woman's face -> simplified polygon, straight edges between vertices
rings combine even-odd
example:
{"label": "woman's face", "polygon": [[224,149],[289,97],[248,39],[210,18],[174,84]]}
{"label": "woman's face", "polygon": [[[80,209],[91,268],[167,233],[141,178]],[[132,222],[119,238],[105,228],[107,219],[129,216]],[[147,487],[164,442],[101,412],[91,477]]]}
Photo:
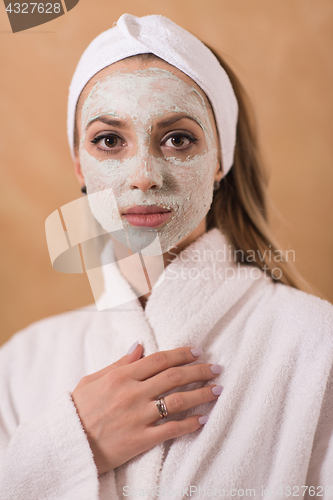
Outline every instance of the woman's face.
{"label": "woman's face", "polygon": [[[138,58],[131,58],[111,65],[94,76],[87,85],[79,101],[83,104],[78,117],[79,149],[76,161],[76,170],[81,182],[86,184],[90,207],[94,216],[107,232],[124,228],[132,237],[140,239],[140,232],[156,230],[163,254],[185,239],[191,241],[191,234],[197,236],[205,231],[205,218],[212,201],[214,180],[220,180],[222,175],[219,162],[218,138],[213,114],[205,94],[191,79],[179,70],[161,60],[153,60],[145,64]],[[151,253],[160,253],[156,247]]]}

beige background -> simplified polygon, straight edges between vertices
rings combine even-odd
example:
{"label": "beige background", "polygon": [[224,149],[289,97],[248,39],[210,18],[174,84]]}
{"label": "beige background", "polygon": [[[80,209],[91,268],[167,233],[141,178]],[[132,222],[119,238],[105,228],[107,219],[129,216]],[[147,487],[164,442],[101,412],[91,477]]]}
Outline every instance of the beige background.
{"label": "beige background", "polygon": [[1,166],[1,286],[2,322],[0,344],[19,329],[38,319],[89,303],[92,297],[86,276],[60,274],[52,269],[45,241],[44,221],[51,212],[81,195],[74,176],[66,136],[66,102],[68,85],[79,57],[86,45],[100,32],[108,29],[124,11],[139,16],[150,14],[161,14],[167,16],[218,50],[234,68],[250,94],[256,111],[264,156],[271,175],[270,190],[273,201],[281,217],[273,216],[272,221],[276,234],[286,249],[295,249],[297,269],[328,299],[333,301],[333,272],[332,265],[333,243],[333,199],[332,136],[333,81],[332,52],[333,2],[328,0],[124,0],[80,0],[79,4],[67,14],[49,23],[21,33],[11,34],[4,7],[0,5],[1,97],[1,139],[0,144]]}

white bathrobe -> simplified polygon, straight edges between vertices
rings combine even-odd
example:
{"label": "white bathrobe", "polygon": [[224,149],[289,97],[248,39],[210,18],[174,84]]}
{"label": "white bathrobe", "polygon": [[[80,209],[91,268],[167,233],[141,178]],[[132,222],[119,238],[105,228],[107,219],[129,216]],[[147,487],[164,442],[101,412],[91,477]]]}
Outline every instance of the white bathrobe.
{"label": "white bathrobe", "polygon": [[[236,265],[223,261],[221,250],[228,242],[216,228],[195,241],[166,268],[165,278],[153,291],[144,311],[133,293],[133,300],[119,310],[99,311],[93,306],[40,321],[14,336],[0,351],[0,456],[1,462],[0,499],[34,500],[47,499],[86,500],[132,498],[157,498],[262,497],[273,499],[292,498],[333,498],[333,307],[327,302],[281,284],[274,284],[255,268],[247,267],[240,272]],[[137,339],[144,345],[145,354],[185,346],[199,346],[205,352],[198,362],[220,363],[223,367],[222,374],[209,383],[221,384],[225,387],[219,399],[170,418],[184,418],[187,414],[209,414],[208,423],[196,432],[157,446],[116,469],[98,477],[90,448],[70,395],[82,377],[101,369],[122,357]],[[119,271],[107,278],[107,294],[131,288]]]}

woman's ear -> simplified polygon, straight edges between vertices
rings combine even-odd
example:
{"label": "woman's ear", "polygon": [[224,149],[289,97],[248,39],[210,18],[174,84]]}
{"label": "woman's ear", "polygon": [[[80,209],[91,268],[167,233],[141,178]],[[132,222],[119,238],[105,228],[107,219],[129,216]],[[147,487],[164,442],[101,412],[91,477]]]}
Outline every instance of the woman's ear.
{"label": "woman's ear", "polygon": [[85,182],[84,177],[82,173],[81,165],[80,163],[79,156],[76,154],[74,162],[74,171],[77,178],[79,182],[81,189],[85,184]]}
{"label": "woman's ear", "polygon": [[220,182],[223,176],[221,160],[220,162],[219,158],[216,163],[216,167],[214,180]]}

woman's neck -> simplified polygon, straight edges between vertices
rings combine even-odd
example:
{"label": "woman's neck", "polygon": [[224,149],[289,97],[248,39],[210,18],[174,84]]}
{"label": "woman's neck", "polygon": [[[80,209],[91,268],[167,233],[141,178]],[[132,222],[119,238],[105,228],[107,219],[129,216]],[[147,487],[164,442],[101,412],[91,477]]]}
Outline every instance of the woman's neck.
{"label": "woman's neck", "polygon": [[[138,295],[138,298],[144,310],[148,299],[151,294],[152,288],[161,273],[160,257],[161,256],[148,257],[152,264],[149,268],[160,270],[160,271],[153,276],[153,282],[150,281],[152,277],[150,272],[149,278],[144,266],[139,265],[140,271],[138,273],[138,260],[136,259],[129,263],[124,261],[124,256],[128,254],[128,257],[132,255],[131,251],[118,241],[112,238],[116,258],[120,269],[123,275]],[[197,227],[176,245],[163,254],[164,269],[176,258],[176,256],[192,243],[200,236],[206,232],[206,219],[204,218]],[[147,289],[148,282],[150,284],[148,292],[142,293],[143,289]],[[153,261],[154,259],[158,261],[155,267]],[[144,272],[144,279],[141,269],[143,268]],[[142,257],[137,256],[142,262]]]}

